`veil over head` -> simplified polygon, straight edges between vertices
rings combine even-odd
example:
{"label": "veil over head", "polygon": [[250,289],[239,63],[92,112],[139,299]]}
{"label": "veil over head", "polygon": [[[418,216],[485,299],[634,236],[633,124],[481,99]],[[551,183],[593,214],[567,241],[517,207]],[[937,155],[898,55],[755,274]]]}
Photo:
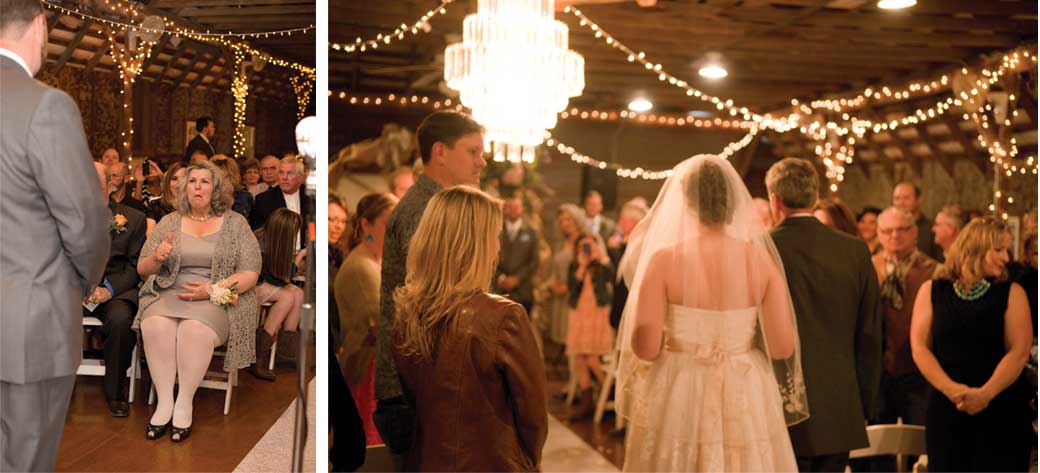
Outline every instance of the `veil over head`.
{"label": "veil over head", "polygon": [[[645,398],[646,374],[654,362],[638,359],[633,350],[633,337],[641,310],[666,310],[668,304],[715,311],[758,309],[753,346],[767,355],[779,388],[786,424],[792,425],[807,419],[809,414],[801,366],[800,349],[794,312],[782,264],[772,239],[757,213],[751,196],[738,173],[728,161],[715,155],[697,155],[678,164],[663,185],[650,211],[633,230],[618,272],[630,288],[617,339],[619,356],[616,399],[617,413],[632,420],[639,401]],[[764,327],[776,327],[776,319],[786,322],[789,317],[793,336],[793,348],[789,337],[771,336]],[[667,301],[657,297],[640,297],[645,285],[667,285]],[[788,351],[777,352],[776,347],[786,346]],[[768,286],[770,299],[765,301]]]}

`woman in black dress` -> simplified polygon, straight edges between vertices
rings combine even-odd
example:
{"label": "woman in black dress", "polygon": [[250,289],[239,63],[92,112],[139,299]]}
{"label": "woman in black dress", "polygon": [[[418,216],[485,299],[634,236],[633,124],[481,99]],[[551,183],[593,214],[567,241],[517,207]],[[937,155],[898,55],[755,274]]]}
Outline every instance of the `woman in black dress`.
{"label": "woman in black dress", "polygon": [[926,379],[935,387],[930,396],[926,422],[926,437],[930,471],[1027,471],[1033,439],[1028,403],[1029,388],[1018,380],[1030,351],[1033,331],[1026,294],[1022,287],[1007,280],[1006,266],[1011,238],[1006,225],[992,216],[974,219],[961,233],[948,251],[946,262],[937,269],[935,278],[922,286],[915,302],[911,331],[913,359]]}

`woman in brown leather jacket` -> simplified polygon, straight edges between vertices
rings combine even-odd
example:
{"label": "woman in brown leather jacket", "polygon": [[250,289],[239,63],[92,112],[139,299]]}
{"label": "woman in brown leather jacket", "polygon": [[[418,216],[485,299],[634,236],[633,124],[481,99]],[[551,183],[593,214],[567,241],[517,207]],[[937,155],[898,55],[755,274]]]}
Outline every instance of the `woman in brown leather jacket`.
{"label": "woman in brown leather jacket", "polygon": [[521,305],[489,292],[498,254],[502,222],[501,203],[475,188],[459,186],[439,192],[430,202],[409,246],[406,282],[395,294],[394,356],[402,384],[417,413],[416,435],[406,461],[407,471],[533,471],[538,468],[547,433],[546,380],[542,359],[528,317]]}

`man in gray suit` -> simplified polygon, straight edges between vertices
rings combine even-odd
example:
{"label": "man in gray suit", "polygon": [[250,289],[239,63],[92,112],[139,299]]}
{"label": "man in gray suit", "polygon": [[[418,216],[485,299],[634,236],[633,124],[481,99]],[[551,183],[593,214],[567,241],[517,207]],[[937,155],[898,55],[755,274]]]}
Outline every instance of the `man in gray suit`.
{"label": "man in gray suit", "polygon": [[84,135],[79,111],[70,96],[32,79],[44,62],[48,31],[40,0],[0,0],[0,123],[0,230],[0,424],[0,471],[53,471],[76,372],[82,356],[82,302],[101,281],[109,251],[109,216]]}
{"label": "man in gray suit", "polygon": [[520,197],[513,196],[505,199],[503,207],[504,219],[504,227],[500,237],[500,252],[495,281],[495,292],[521,304],[529,315],[533,304],[533,278],[539,262],[539,237],[537,232],[523,220],[524,207]]}
{"label": "man in gray suit", "polygon": [[589,229],[592,233],[601,237],[604,242],[609,241],[612,236],[617,232],[617,223],[602,214],[603,206],[602,197],[599,192],[592,190],[587,193],[583,200],[584,209],[589,223]]}
{"label": "man in gray suit", "polygon": [[810,414],[810,419],[791,427],[789,431],[800,471],[844,471],[850,450],[869,446],[865,428],[865,419],[873,418],[880,381],[883,332],[879,310],[879,286],[869,251],[861,240],[834,230],[824,225],[813,216],[812,208],[818,199],[819,177],[811,162],[796,158],[786,158],[773,165],[765,175],[772,216],[778,221],[772,235],[785,271],[796,315],[802,350],[802,363]]}

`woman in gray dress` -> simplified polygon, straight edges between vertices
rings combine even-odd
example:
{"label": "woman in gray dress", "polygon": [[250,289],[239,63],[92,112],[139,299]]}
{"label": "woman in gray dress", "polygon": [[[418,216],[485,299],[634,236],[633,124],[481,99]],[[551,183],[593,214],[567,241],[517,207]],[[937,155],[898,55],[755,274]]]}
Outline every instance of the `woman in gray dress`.
{"label": "woman in gray dress", "polygon": [[[145,243],[138,265],[138,272],[146,280],[140,292],[140,307],[133,327],[141,332],[147,361],[158,397],[156,409],[147,426],[146,438],[156,439],[172,426],[171,438],[175,443],[186,439],[191,433],[193,397],[209,366],[214,348],[226,344],[225,371],[247,367],[255,358],[253,333],[256,328],[257,301],[253,290],[261,269],[261,257],[258,244],[244,217],[232,211],[230,185],[221,171],[209,162],[196,161],[186,168],[184,178],[179,182],[175,211],[163,217]],[[238,296],[235,302],[221,306],[210,301],[210,294],[215,286],[234,287]],[[175,379],[181,385],[175,402],[173,394]]]}
{"label": "woman in gray dress", "polygon": [[552,258],[552,267],[551,277],[546,284],[551,295],[549,302],[549,336],[553,342],[562,345],[566,344],[569,311],[567,277],[569,267],[574,257],[573,252],[574,244],[582,234],[583,230],[588,228],[588,223],[583,211],[577,206],[573,204],[562,204],[557,214],[557,225],[560,240],[557,249]]}

